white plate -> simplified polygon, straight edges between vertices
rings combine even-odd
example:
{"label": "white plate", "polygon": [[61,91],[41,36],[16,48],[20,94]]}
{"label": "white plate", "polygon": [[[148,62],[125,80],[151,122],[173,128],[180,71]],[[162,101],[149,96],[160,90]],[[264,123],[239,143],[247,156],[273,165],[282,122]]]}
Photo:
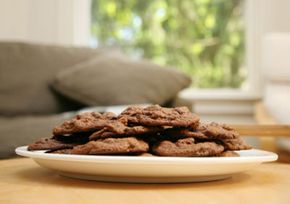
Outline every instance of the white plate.
{"label": "white plate", "polygon": [[108,156],[78,155],[50,154],[43,151],[27,151],[27,145],[16,149],[18,155],[29,157],[41,166],[56,171],[61,175],[76,178],[91,180],[118,182],[149,183],[168,183],[191,182],[209,181],[223,179],[230,177],[235,174],[243,172],[253,168],[264,162],[276,161],[278,157],[275,153],[255,149],[251,150],[236,151],[241,157],[205,157],[201,158],[195,157],[151,157],[129,156]]}

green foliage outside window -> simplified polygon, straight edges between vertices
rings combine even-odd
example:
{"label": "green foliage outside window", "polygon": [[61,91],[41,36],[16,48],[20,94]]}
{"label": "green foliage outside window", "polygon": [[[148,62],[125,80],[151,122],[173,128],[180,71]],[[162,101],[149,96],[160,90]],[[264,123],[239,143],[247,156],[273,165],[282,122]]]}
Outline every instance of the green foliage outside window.
{"label": "green foliage outside window", "polygon": [[246,74],[243,67],[244,61],[244,51],[245,37],[243,13],[243,0],[92,0],[92,34],[98,46],[118,46],[128,55],[146,58],[162,65],[169,65],[177,68],[183,71],[192,77],[194,87],[208,88],[227,87],[231,87],[236,88],[241,86]]}

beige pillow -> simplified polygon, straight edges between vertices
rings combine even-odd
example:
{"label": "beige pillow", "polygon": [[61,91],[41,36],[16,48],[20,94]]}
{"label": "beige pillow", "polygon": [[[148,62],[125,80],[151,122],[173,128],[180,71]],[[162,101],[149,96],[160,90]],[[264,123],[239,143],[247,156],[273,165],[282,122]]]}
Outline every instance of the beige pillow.
{"label": "beige pillow", "polygon": [[165,68],[145,60],[135,61],[122,56],[115,56],[101,55],[91,60],[74,66],[66,70],[60,71],[57,75],[53,85],[55,89],[66,96],[83,103],[87,105],[110,105],[129,104],[146,103],[163,104],[174,98],[179,91],[190,85],[191,79],[184,74],[172,68]]}

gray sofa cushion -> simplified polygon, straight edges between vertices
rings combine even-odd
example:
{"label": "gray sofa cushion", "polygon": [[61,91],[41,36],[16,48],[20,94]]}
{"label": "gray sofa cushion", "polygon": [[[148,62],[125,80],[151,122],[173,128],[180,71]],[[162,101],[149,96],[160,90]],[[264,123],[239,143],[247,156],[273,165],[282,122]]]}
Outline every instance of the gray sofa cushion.
{"label": "gray sofa cushion", "polygon": [[132,104],[144,103],[163,104],[174,98],[180,90],[190,85],[191,79],[184,74],[172,68],[165,68],[144,60],[134,61],[123,56],[109,55],[101,55],[89,61],[84,62],[67,69],[59,72],[54,82],[53,87],[62,94],[87,105],[109,105]]}
{"label": "gray sofa cushion", "polygon": [[68,107],[66,102],[51,91],[49,84],[55,76],[55,74],[63,68],[88,59],[93,56],[97,55],[103,51],[84,48],[76,48],[52,46],[18,43],[0,42],[0,115],[7,115],[32,114],[45,114],[61,112],[70,109],[80,108],[75,103]]}

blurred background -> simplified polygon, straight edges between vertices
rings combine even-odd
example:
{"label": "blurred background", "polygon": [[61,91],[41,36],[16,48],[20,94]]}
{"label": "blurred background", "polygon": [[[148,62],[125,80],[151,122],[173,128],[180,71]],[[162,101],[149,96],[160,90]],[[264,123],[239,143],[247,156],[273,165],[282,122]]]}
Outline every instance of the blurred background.
{"label": "blurred background", "polygon": [[[290,0],[254,0],[142,0],[138,1],[130,0],[0,0],[0,95],[1,135],[7,135],[14,140],[18,134],[14,129],[27,128],[28,141],[38,137],[40,133],[47,134],[53,125],[79,110],[115,110],[131,103],[158,103],[169,106],[186,105],[201,116],[206,121],[214,121],[235,124],[290,124],[290,60],[289,56],[290,50]],[[110,84],[90,84],[95,87],[78,87],[74,84],[58,84],[64,74],[58,75],[62,68],[66,68],[104,54],[121,56],[126,62],[126,67],[134,66],[144,60],[153,64],[139,65],[145,67],[150,66],[180,72],[192,81],[188,84],[185,79],[173,77],[171,71],[156,73],[146,70],[139,70],[154,81],[153,76],[171,76],[168,84],[160,82],[148,87],[148,82],[137,81],[144,89],[140,92],[149,93],[157,86],[154,97],[149,98],[142,95],[142,101],[136,98],[131,90],[132,100],[123,100],[109,99],[105,102],[98,99],[79,100],[79,93],[103,98],[105,92],[86,92],[100,85],[108,94],[117,95],[110,88]],[[282,139],[262,140],[252,139],[248,140],[255,146],[276,150],[277,146],[287,152],[290,148],[288,140]],[[112,65],[101,64],[112,76],[115,71],[110,71]],[[37,122],[41,128],[31,132],[31,125]],[[132,78],[129,71],[123,68],[129,82]],[[120,89],[113,90],[123,95],[129,93]],[[1,143],[12,143],[11,140],[1,138]],[[10,150],[19,144],[5,145]],[[37,95],[49,90],[45,97]],[[48,108],[43,110],[34,104]],[[155,94],[162,95],[157,101]],[[102,72],[103,79],[109,77]],[[50,90],[51,83],[54,87],[54,91]],[[53,98],[53,103],[45,103]],[[95,78],[101,76],[97,71]],[[108,61],[113,61],[110,56]],[[68,80],[66,75],[63,80]],[[169,90],[171,95],[166,95]],[[133,85],[128,83],[128,87]]]}

